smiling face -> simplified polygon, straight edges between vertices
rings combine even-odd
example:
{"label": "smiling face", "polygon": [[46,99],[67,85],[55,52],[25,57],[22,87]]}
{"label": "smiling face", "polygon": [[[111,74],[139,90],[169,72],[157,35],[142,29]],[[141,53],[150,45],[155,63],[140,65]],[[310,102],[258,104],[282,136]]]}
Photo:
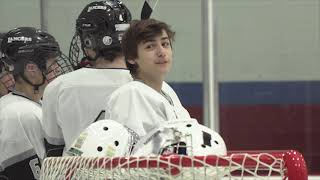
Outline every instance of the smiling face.
{"label": "smiling face", "polygon": [[[163,22],[159,21],[155,19],[147,19],[143,20],[136,20],[132,21],[128,29],[125,33],[122,39],[122,49],[126,60],[126,64],[131,74],[135,79],[147,80],[143,78],[148,78],[153,82],[158,81],[162,79],[163,81],[165,75],[169,72],[172,62],[172,46],[171,44],[174,40],[175,32],[172,31],[169,25]],[[155,79],[153,80],[149,78]]]}
{"label": "smiling face", "polygon": [[162,30],[161,34],[154,37],[149,38],[143,41],[138,44],[137,51],[138,57],[133,60],[129,60],[129,63],[138,65],[137,75],[136,75],[138,79],[145,80],[156,79],[163,80],[166,74],[170,71],[172,63],[172,50],[170,40],[165,30]]}

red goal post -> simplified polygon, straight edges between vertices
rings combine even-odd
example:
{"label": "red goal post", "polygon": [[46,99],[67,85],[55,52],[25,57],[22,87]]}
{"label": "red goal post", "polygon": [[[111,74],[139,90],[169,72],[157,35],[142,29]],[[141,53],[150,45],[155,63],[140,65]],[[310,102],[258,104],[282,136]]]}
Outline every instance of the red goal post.
{"label": "red goal post", "polygon": [[148,157],[117,157],[113,158],[89,157],[64,157],[46,158],[43,163],[41,171],[41,179],[48,180],[59,179],[151,179],[224,179],[236,179],[243,178],[264,179],[277,178],[283,180],[307,180],[308,176],[306,164],[303,157],[299,152],[292,150],[286,151],[262,151],[230,152],[225,156],[216,156],[212,155],[206,156],[192,156],[176,155]]}

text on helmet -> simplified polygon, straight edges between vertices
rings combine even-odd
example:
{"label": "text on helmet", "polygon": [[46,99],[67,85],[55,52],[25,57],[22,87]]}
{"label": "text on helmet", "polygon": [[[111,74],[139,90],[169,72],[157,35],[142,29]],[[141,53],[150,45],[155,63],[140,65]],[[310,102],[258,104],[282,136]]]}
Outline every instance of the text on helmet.
{"label": "text on helmet", "polygon": [[88,7],[87,13],[88,12],[92,11],[90,10],[98,9],[105,10],[108,8],[105,6],[92,6]]}
{"label": "text on helmet", "polygon": [[18,37],[9,37],[8,39],[8,43],[13,43],[11,42],[16,41],[31,42],[32,40],[32,38],[31,37],[27,37],[22,36]]}

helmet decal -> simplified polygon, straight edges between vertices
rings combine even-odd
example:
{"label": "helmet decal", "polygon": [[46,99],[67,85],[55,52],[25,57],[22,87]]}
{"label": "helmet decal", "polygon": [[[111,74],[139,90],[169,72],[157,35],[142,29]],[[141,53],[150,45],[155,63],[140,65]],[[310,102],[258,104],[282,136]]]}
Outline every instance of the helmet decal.
{"label": "helmet decal", "polygon": [[111,45],[112,43],[112,38],[109,36],[105,36],[105,38],[104,36],[102,40],[105,45]]}

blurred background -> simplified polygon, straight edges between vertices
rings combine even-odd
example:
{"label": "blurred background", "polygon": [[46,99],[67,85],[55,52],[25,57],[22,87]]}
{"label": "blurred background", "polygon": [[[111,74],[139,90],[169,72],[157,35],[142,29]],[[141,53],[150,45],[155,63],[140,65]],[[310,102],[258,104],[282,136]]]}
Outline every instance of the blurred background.
{"label": "blurred background", "polygon": [[[221,133],[229,150],[274,150],[295,149],[303,153],[311,174],[320,174],[320,146],[318,138],[320,138],[320,0],[213,0],[214,38],[209,40],[214,42],[214,80],[217,88],[215,92],[217,105],[212,111],[218,117],[210,121],[218,121],[216,129]],[[151,17],[167,22],[177,34],[174,44],[174,66],[166,80],[175,88],[183,104],[197,121],[204,122],[204,95],[204,76],[206,71],[203,67],[204,58],[203,49],[205,45],[203,33],[204,24],[203,1],[197,0],[159,0]],[[15,27],[30,26],[41,28],[54,35],[59,42],[64,53],[68,54],[69,46],[72,37],[75,31],[75,20],[83,8],[91,0],[0,0],[0,32],[4,33]],[[132,13],[134,19],[139,19],[144,0],[123,0]]]}

